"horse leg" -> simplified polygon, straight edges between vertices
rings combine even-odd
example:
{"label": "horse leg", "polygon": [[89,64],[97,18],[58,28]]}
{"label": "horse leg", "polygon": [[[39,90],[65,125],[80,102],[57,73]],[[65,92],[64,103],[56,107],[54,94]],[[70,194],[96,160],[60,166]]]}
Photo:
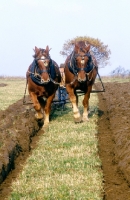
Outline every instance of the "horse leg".
{"label": "horse leg", "polygon": [[83,101],[83,105],[84,109],[83,114],[82,121],[89,121],[88,117],[89,103],[90,93],[92,89],[92,88],[91,84],[89,87],[88,85],[88,90],[84,97]]}
{"label": "horse leg", "polygon": [[72,103],[73,113],[75,123],[78,123],[82,121],[82,120],[78,107],[78,98],[76,94],[74,93],[74,89],[72,88],[67,88],[67,89],[71,103]]}
{"label": "horse leg", "polygon": [[53,100],[55,96],[55,94],[53,94],[47,98],[46,103],[44,109],[44,124],[42,128],[44,131],[48,131],[49,129],[49,118],[51,109],[51,105]]}
{"label": "horse leg", "polygon": [[41,106],[37,98],[37,95],[35,93],[31,92],[30,95],[33,102],[34,108],[36,112],[35,117],[38,121],[39,120],[43,118],[43,114],[41,110]]}

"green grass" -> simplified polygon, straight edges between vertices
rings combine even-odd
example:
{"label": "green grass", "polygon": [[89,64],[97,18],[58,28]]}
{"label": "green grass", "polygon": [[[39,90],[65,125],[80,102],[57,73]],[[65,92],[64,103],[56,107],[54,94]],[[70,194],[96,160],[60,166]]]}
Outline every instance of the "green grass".
{"label": "green grass", "polygon": [[[17,179],[12,184],[12,192],[8,199],[11,200],[31,199],[60,200],[73,200],[71,199],[78,200],[102,200],[103,184],[102,185],[103,177],[101,167],[101,162],[98,155],[98,141],[96,136],[97,134],[97,125],[96,123],[98,119],[97,107],[98,101],[96,94],[92,94],[91,98],[90,109],[93,114],[90,118],[89,122],[85,123],[75,124],[73,120],[72,111],[71,105],[67,103],[65,111],[56,110],[51,117],[49,132],[44,134],[41,136],[36,148],[32,152]],[[81,101],[83,97],[80,97],[80,110],[82,111]]]}
{"label": "green grass", "polygon": [[[23,98],[25,91],[26,83],[26,79],[21,77],[6,77],[4,78],[0,77],[0,84],[6,84],[8,85],[4,87],[0,87],[0,110],[4,110],[8,108],[8,106]],[[119,77],[101,77],[103,82],[120,82],[118,83],[128,82],[130,81],[130,77],[125,78]],[[96,81],[97,82],[99,82],[98,75]],[[27,93],[28,95],[28,92]]]}
{"label": "green grass", "polygon": [[4,110],[8,108],[8,106],[14,103],[20,99],[22,99],[24,95],[26,85],[26,81],[25,78],[15,78],[11,77],[13,78],[0,78],[0,84],[7,84],[7,86],[1,87],[0,88],[0,110]]}

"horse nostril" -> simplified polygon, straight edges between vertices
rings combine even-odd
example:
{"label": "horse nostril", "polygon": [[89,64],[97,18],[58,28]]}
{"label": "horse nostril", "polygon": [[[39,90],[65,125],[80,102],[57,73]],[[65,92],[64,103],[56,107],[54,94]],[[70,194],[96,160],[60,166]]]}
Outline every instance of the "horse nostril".
{"label": "horse nostril", "polygon": [[78,77],[78,81],[81,83],[86,81],[86,78],[83,79],[79,78]]}

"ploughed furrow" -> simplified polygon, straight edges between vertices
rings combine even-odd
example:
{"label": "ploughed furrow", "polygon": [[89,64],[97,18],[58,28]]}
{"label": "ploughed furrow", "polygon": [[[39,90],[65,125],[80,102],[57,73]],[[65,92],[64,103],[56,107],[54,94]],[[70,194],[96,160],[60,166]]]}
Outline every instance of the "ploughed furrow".
{"label": "ploughed furrow", "polygon": [[[43,124],[37,123],[34,117],[34,110],[32,107],[32,105],[28,106],[24,105],[23,104],[22,100],[19,100],[19,101],[10,106],[4,111],[0,111],[0,199],[4,199],[4,195],[7,195],[12,181],[17,175],[22,165],[28,156],[31,148],[32,142],[32,137],[38,133],[39,135],[40,126]],[[34,142],[33,140],[34,144],[38,136],[36,136]]]}
{"label": "ploughed furrow", "polygon": [[102,161],[102,166],[104,177],[104,200],[130,200],[130,164],[129,166],[130,160],[130,125],[129,121],[130,117],[130,93],[128,89],[130,87],[130,83],[106,83],[105,86],[106,92],[102,94],[99,94],[99,117],[98,126],[99,136],[98,134],[99,140],[99,150],[100,158]]}

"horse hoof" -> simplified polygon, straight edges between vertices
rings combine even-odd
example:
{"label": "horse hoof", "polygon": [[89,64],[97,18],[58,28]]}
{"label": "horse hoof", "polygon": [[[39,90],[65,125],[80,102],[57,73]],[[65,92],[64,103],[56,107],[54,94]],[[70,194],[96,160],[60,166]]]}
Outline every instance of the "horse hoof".
{"label": "horse hoof", "polygon": [[85,122],[89,121],[88,117],[84,117],[83,116],[82,121]]}
{"label": "horse hoof", "polygon": [[44,125],[42,128],[42,129],[44,132],[48,132],[49,130],[49,125]]}
{"label": "horse hoof", "polygon": [[80,117],[76,118],[74,118],[74,122],[77,123],[81,123],[82,122],[82,118]]}
{"label": "horse hoof", "polygon": [[40,129],[38,132],[39,135],[44,134],[44,130]]}
{"label": "horse hoof", "polygon": [[36,112],[35,117],[35,119],[38,120],[42,120],[43,118],[43,114],[38,115]]}

